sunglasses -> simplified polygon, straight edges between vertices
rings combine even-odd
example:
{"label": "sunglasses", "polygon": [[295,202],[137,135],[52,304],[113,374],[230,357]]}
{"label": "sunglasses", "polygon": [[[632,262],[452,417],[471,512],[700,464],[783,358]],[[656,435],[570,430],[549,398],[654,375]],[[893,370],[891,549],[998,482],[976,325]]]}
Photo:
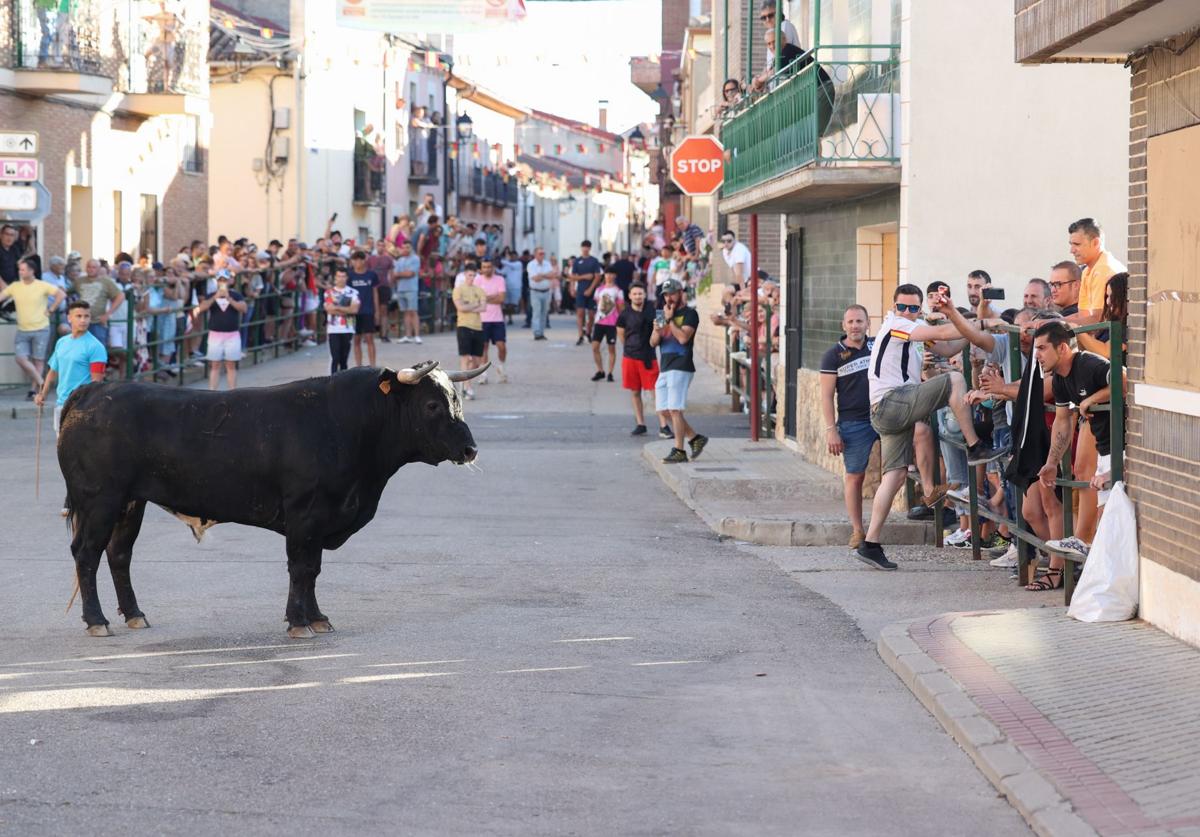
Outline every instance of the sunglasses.
{"label": "sunglasses", "polygon": [[901,304],[897,303],[895,307],[896,307],[897,312],[902,313],[906,312],[913,313],[919,313],[921,309],[921,304]]}
{"label": "sunglasses", "polygon": [[774,15],[773,12],[768,14],[760,15],[759,21],[765,21],[763,22],[774,19]]}
{"label": "sunglasses", "polygon": [[722,241],[724,243],[732,243],[736,240],[733,238],[723,238]]}

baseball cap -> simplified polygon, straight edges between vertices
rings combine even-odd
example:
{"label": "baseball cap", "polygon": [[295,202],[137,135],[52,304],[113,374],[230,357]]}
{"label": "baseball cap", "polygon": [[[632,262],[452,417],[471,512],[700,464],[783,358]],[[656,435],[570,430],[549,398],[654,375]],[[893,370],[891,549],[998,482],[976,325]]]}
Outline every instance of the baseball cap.
{"label": "baseball cap", "polygon": [[681,282],[673,278],[669,278],[661,284],[660,289],[663,294],[667,294],[679,292],[683,290],[683,286]]}

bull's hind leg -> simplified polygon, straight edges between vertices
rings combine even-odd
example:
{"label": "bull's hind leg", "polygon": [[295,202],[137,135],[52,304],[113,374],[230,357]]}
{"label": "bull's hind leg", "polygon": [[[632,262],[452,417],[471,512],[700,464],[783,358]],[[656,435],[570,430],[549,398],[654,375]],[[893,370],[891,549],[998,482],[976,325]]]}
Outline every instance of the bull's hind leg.
{"label": "bull's hind leg", "polygon": [[310,628],[317,633],[328,633],[334,630],[328,618],[321,611],[315,595],[315,584],[321,570],[321,552],[317,551],[315,569],[309,581],[305,597],[305,609],[310,621]]}
{"label": "bull's hind leg", "polygon": [[149,628],[148,623],[143,612],[139,609],[130,578],[130,568],[133,545],[140,531],[145,509],[145,501],[133,501],[125,508],[114,529],[106,549],[108,562],[116,592],[120,614],[124,616],[127,626],[132,629]]}
{"label": "bull's hind leg", "polygon": [[[287,635],[292,638],[309,638],[315,633],[312,624],[313,618],[308,609],[310,598],[320,566],[321,541],[308,531],[289,529],[286,534],[288,558],[289,588],[285,616],[289,626]],[[315,608],[314,598],[314,613],[320,613]]]}
{"label": "bull's hind leg", "polygon": [[118,505],[100,497],[75,506],[75,530],[71,547],[75,561],[82,608],[82,617],[87,625],[87,633],[92,636],[101,637],[112,635],[99,602],[96,580],[101,554],[110,539],[120,513]]}

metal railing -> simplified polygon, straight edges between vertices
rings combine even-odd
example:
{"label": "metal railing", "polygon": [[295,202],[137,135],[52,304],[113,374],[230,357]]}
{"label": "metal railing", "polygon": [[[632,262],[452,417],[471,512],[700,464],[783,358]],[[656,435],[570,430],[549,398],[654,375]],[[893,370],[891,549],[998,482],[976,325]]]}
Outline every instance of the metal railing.
{"label": "metal railing", "polygon": [[[209,332],[207,312],[196,318],[190,300],[193,288],[201,279],[186,276],[188,300],[169,300],[164,297],[158,307],[151,307],[149,300],[168,287],[161,284],[144,285],[127,295],[125,307],[110,319],[110,328],[119,328],[125,331],[124,347],[110,349],[111,374],[117,378],[129,380],[151,380],[181,385],[203,377],[204,349]],[[306,321],[301,290],[278,290],[285,267],[273,267],[262,270],[246,270],[235,273],[231,289],[243,294],[249,307],[240,324],[244,362],[253,365],[297,351],[305,338],[299,334]],[[422,288],[418,294],[419,319],[428,334],[453,329],[453,309],[448,288]],[[65,304],[50,316],[51,342],[47,357],[66,328]],[[325,314],[318,300],[312,339],[320,343],[325,334]],[[255,276],[262,276],[269,291],[255,294],[248,286]],[[395,322],[394,333],[398,333],[401,322],[399,313],[390,311],[386,315]],[[23,380],[0,385],[0,390],[27,387]],[[17,329],[15,321],[0,321],[0,332]],[[321,262],[319,269],[326,271],[340,260],[331,259]],[[0,360],[13,357],[13,351],[0,351]],[[111,356],[123,354],[119,367]]]}
{"label": "metal railing", "polygon": [[116,90],[126,93],[204,93],[207,86],[208,16],[179,16],[153,0],[71,0],[64,11],[61,3],[48,3],[43,0],[11,0],[0,9],[0,65],[14,69],[39,70],[86,74],[112,78]]}
{"label": "metal railing", "polygon": [[[720,133],[727,157],[723,193],[728,195],[808,165],[896,165],[899,161],[899,98],[900,90],[899,49],[898,45],[819,46],[776,73],[767,83],[765,93],[749,95],[725,113]],[[887,56],[853,59],[835,57],[846,52]]]}
{"label": "metal railing", "polygon": [[409,182],[424,184],[438,184],[438,165],[441,147],[440,140],[440,129],[421,129],[409,127]]}
{"label": "metal railing", "polygon": [[[1018,548],[1018,583],[1024,585],[1032,582],[1036,565],[1034,550],[1043,550],[1061,556],[1068,562],[1082,563],[1083,558],[1073,553],[1066,553],[1049,548],[1045,542],[1025,526],[1020,493],[1016,496],[1014,519],[979,505],[979,488],[976,467],[967,466],[967,486],[973,560],[981,560],[981,519],[1007,527]],[[1110,449],[1113,484],[1124,479],[1125,425],[1123,375],[1124,361],[1124,326],[1119,320],[1086,325],[1072,325],[1074,333],[1108,331],[1110,351],[1110,402],[1093,405],[1090,412],[1110,412]],[[1087,489],[1091,483],[1071,479],[1073,472],[1072,449],[1067,447],[1060,464],[1061,476],[1055,480],[1055,486],[1062,489],[1063,538],[1074,535],[1072,490]],[[1009,335],[1010,370],[1022,371],[1022,357],[1019,338],[1021,326],[1005,325],[1004,329]],[[941,473],[939,440],[959,450],[966,451],[966,443],[950,438],[939,439],[935,423],[932,422],[935,473]],[[1076,582],[1073,570],[1067,566],[1064,570],[1064,599],[1070,605]],[[934,505],[936,544],[942,546],[942,510],[945,503],[944,498]],[[964,376],[970,376],[970,347],[963,354]],[[914,494],[912,487],[913,475],[910,471],[907,492],[909,506],[913,506]],[[1005,464],[1017,451],[1015,447],[999,460]],[[1076,411],[1072,410],[1073,427],[1077,420]]]}
{"label": "metal railing", "polygon": [[385,193],[385,169],[372,154],[356,154],[353,166],[353,199],[354,203],[378,205],[384,203]]}
{"label": "metal railing", "polygon": [[[748,408],[751,398],[750,378],[752,365],[749,351],[734,351],[730,336],[731,328],[725,326],[725,391],[731,396],[730,405],[731,412],[741,412]],[[776,412],[772,379],[772,353],[774,349],[770,324],[774,309],[769,305],[764,305],[765,342],[759,358],[760,432],[767,437],[773,437],[775,432]]]}

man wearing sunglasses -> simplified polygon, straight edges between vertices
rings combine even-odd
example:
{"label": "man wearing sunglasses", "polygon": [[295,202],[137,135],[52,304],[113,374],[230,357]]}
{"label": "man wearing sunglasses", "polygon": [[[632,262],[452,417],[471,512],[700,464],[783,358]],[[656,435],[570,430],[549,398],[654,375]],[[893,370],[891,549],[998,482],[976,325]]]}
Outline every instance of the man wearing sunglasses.
{"label": "man wearing sunglasses", "polygon": [[721,235],[722,256],[731,273],[732,283],[739,289],[747,283],[749,277],[751,261],[751,253],[745,245],[737,241],[736,234],[731,230],[727,230]]}
{"label": "man wearing sunglasses", "polygon": [[[865,539],[856,549],[856,557],[876,570],[895,570],[897,565],[887,559],[879,540],[896,494],[905,481],[908,467],[913,461],[913,427],[941,407],[949,406],[957,419],[968,447],[967,458],[970,466],[988,462],[1000,455],[980,440],[974,429],[970,408],[965,401],[966,387],[962,375],[939,374],[921,382],[922,348],[947,357],[956,351],[963,334],[952,324],[932,326],[919,319],[924,295],[916,285],[902,284],[894,292],[894,309],[885,316],[872,351],[868,375],[872,424],[881,439],[882,478],[873,502],[871,520]],[[919,464],[926,505],[934,504],[945,493],[923,456]],[[947,295],[933,294],[930,299],[931,308],[947,316],[953,304]]]}

